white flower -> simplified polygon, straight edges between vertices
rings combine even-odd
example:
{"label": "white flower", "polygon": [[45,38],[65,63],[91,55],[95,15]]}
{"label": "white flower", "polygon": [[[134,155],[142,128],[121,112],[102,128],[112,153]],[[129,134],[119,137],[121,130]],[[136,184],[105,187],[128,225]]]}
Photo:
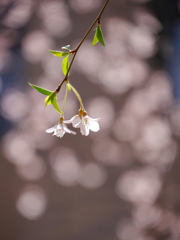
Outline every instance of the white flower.
{"label": "white flower", "polygon": [[53,135],[57,135],[55,136],[62,138],[66,132],[70,134],[71,134],[75,135],[76,133],[76,132],[69,130],[64,122],[60,120],[60,123],[57,124],[51,128],[47,129],[46,132],[49,133],[55,132],[54,133]]}
{"label": "white flower", "polygon": [[79,110],[79,115],[76,115],[69,120],[63,121],[66,123],[72,123],[73,127],[77,128],[81,128],[80,129],[81,134],[86,136],[89,135],[89,130],[93,131],[94,132],[100,131],[99,130],[100,128],[99,125],[98,121],[99,119],[100,118],[94,119],[88,116],[86,112],[82,110]]}

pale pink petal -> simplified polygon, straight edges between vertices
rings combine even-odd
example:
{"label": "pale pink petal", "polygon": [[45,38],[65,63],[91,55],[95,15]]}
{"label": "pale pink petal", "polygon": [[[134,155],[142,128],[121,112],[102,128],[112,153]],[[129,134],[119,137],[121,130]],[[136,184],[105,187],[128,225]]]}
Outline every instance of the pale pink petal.
{"label": "pale pink petal", "polygon": [[51,133],[54,132],[55,128],[54,130],[54,127],[50,128],[46,130],[47,133]]}
{"label": "pale pink petal", "polygon": [[80,116],[76,115],[74,116],[69,120],[62,121],[65,122],[63,123],[69,124],[73,122],[75,118],[79,117]]}
{"label": "pale pink petal", "polygon": [[74,126],[72,127],[78,128],[80,123],[82,119],[78,116],[73,120],[72,125]]}
{"label": "pale pink petal", "polygon": [[65,130],[59,129],[57,129],[56,132],[56,136],[62,138],[64,136],[65,132]]}
{"label": "pale pink petal", "polygon": [[83,122],[81,122],[80,126],[80,130],[81,134],[86,136],[89,135],[89,126]]}
{"label": "pale pink petal", "polygon": [[94,132],[96,132],[100,130],[99,123],[95,120],[90,120],[89,118],[89,129]]}
{"label": "pale pink petal", "polygon": [[67,133],[71,134],[76,135],[76,132],[72,131],[71,130],[67,128],[68,127],[64,125],[64,129]]}
{"label": "pale pink petal", "polygon": [[53,127],[46,130],[47,133],[51,133],[57,129],[58,125],[57,125],[53,126]]}
{"label": "pale pink petal", "polygon": [[99,121],[101,119],[99,118],[94,119],[88,116],[87,116],[90,120]]}

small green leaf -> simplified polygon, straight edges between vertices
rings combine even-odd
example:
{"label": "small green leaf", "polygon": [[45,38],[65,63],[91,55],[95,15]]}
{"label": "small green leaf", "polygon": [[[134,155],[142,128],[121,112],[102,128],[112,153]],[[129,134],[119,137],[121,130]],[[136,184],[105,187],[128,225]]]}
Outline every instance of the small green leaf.
{"label": "small green leaf", "polygon": [[51,101],[53,106],[54,106],[55,110],[60,114],[62,114],[62,113],[58,105],[57,98],[56,94]]}
{"label": "small green leaf", "polygon": [[47,106],[51,104],[52,104],[56,111],[60,114],[62,114],[62,113],[58,105],[57,99],[57,95],[56,92],[53,92],[51,95],[46,97],[44,101],[46,103],[45,106]]}
{"label": "small green leaf", "polygon": [[30,82],[29,85],[37,91],[45,95],[51,95],[53,92],[46,89],[40,87],[32,84]]}
{"label": "small green leaf", "polygon": [[44,102],[46,103],[45,106],[47,106],[51,104],[52,102],[52,100],[56,94],[56,93],[53,92],[53,93],[45,98]]}
{"label": "small green leaf", "polygon": [[105,46],[105,43],[103,35],[102,30],[100,26],[98,26],[97,29],[97,37],[100,43],[104,46]]}
{"label": "small green leaf", "polygon": [[95,34],[92,42],[92,46],[94,46],[97,42],[98,44],[99,40],[97,36],[97,27],[95,30]]}
{"label": "small green leaf", "polygon": [[70,51],[70,45],[67,45],[63,47],[61,48],[69,51]]}
{"label": "small green leaf", "polygon": [[69,56],[68,56],[64,57],[64,59],[62,61],[62,70],[65,76],[66,76],[67,70],[68,72],[69,65],[69,61],[68,60]]}
{"label": "small green leaf", "polygon": [[49,52],[50,52],[55,56],[59,57],[63,57],[68,55],[71,53],[67,52],[63,52],[59,51],[49,50]]}

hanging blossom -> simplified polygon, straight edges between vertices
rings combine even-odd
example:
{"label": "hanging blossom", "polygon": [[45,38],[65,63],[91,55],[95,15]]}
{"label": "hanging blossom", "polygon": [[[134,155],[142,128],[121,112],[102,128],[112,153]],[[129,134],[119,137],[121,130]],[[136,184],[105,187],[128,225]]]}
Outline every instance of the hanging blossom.
{"label": "hanging blossom", "polygon": [[52,135],[54,135],[61,138],[63,137],[65,133],[67,133],[71,134],[76,135],[76,132],[72,131],[69,129],[68,128],[64,122],[65,122],[63,117],[60,117],[60,123],[57,124],[51,128],[47,129],[46,131],[47,133],[51,133],[54,132],[54,134]]}
{"label": "hanging blossom", "polygon": [[92,130],[90,131],[96,132],[100,130],[100,129],[99,125],[98,120],[100,120],[100,118],[94,119],[88,116],[87,112],[81,109],[78,111],[78,115],[76,115],[69,120],[64,121],[64,123],[68,123],[66,124],[72,123],[73,127],[77,128],[81,128],[80,129],[81,134],[86,136],[89,135],[89,131]]}

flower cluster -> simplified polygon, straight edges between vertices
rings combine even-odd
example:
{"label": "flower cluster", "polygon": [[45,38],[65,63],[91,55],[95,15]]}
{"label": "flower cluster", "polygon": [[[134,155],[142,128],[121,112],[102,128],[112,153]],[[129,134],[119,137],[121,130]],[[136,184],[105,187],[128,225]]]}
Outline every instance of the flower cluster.
{"label": "flower cluster", "polygon": [[73,127],[76,128],[80,128],[80,130],[81,134],[86,136],[89,135],[89,131],[91,130],[91,131],[95,132],[99,131],[100,127],[98,122],[99,118],[95,119],[92,118],[88,116],[87,112],[81,109],[78,111],[78,115],[76,115],[69,120],[64,120],[64,117],[60,117],[60,122],[51,128],[47,129],[46,131],[47,133],[51,133],[54,132],[53,136],[54,135],[56,135],[56,136],[61,138],[63,137],[65,133],[67,133],[75,135],[77,133],[69,129],[68,128],[66,124],[68,124],[72,123]]}

